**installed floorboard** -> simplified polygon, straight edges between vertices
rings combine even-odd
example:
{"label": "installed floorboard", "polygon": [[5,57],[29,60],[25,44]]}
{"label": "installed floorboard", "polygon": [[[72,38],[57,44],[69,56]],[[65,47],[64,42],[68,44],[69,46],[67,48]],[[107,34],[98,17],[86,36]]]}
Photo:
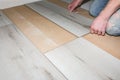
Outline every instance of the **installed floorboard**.
{"label": "installed floorboard", "polygon": [[[66,9],[62,7],[56,5],[47,1],[40,1],[42,2],[38,2],[29,4],[27,5],[34,10],[39,13],[43,16],[44,16],[55,23],[59,25],[61,25],[59,26],[65,29],[79,37],[81,37],[81,36],[86,34],[89,33],[89,30],[86,28],[80,25],[83,24],[87,26],[89,26],[91,24],[92,20],[88,18],[87,18],[75,13],[71,13]],[[81,19],[83,20],[80,20]]]}
{"label": "installed floorboard", "polygon": [[72,34],[61,28],[59,26],[45,18],[40,15],[36,13],[32,10],[27,7],[23,6],[19,6],[21,7],[17,7],[4,10],[4,12],[17,26],[24,34],[24,35],[28,37],[28,40],[29,38],[36,47],[37,45],[38,50],[39,48],[42,53],[43,51],[43,53],[53,49],[57,47],[70,41],[75,39],[77,37]]}
{"label": "installed floorboard", "polygon": [[23,5],[29,3],[35,2],[38,1],[42,1],[40,0],[0,0],[0,9],[4,9],[17,6]]}
{"label": "installed floorboard", "polygon": [[88,41],[82,38],[79,38],[67,44],[45,54],[49,59],[69,80],[120,80],[120,67],[119,69],[120,64],[120,60],[112,56],[106,52],[99,48],[94,45]]}
{"label": "installed floorboard", "polygon": [[90,34],[87,35],[83,37],[88,40],[97,46],[108,52],[112,55],[119,59],[120,59],[120,37],[108,36],[110,35],[101,36]]}
{"label": "installed floorboard", "polygon": [[11,25],[1,27],[0,30],[0,80],[68,80],[55,68],[43,54],[39,52],[27,38],[23,36],[23,35],[17,28],[16,30],[16,26],[15,26],[11,24]]}
{"label": "installed floorboard", "polygon": [[[94,0],[84,0],[82,5],[79,7],[88,11],[89,11],[91,5],[93,1]],[[69,3],[73,1],[74,0],[60,0],[65,2],[68,3]]]}
{"label": "installed floorboard", "polygon": [[4,15],[2,11],[0,11],[0,27],[11,24],[13,23]]}
{"label": "installed floorboard", "polygon": [[[11,25],[8,27],[3,25],[7,22],[4,22],[4,17],[2,18],[0,17],[1,21],[3,21],[1,25],[0,32],[0,44],[1,42],[0,49],[1,52],[0,61],[3,64],[0,64],[0,78],[4,80],[56,80],[65,80],[64,75],[69,80],[120,80],[120,67],[119,69],[120,63],[120,55],[119,57],[120,52],[119,47],[120,41],[119,37],[115,37],[109,36],[107,35],[103,37],[95,35],[89,34],[81,38],[76,39],[77,37],[70,33],[65,30],[53,22],[50,21],[44,17],[35,12],[29,8],[24,6],[19,6],[21,7],[12,8],[4,10],[4,12],[17,26],[23,33],[24,34],[19,33],[17,29]],[[67,4],[62,2],[59,0],[48,0],[61,6],[61,5],[66,8]],[[45,58],[41,53],[37,51],[35,47],[24,37],[23,38],[23,34],[43,53],[47,53]],[[60,72],[57,71],[54,67],[46,58],[46,57],[54,64]],[[52,11],[47,9],[44,13],[44,14],[48,14],[45,12],[48,11],[52,14],[55,19],[54,14]],[[42,5],[42,7],[37,11],[41,10],[44,10],[45,5]],[[74,21],[72,19],[71,22],[66,22],[69,24]],[[36,3],[38,4],[33,7],[39,6],[40,4]],[[94,46],[97,45],[98,47]],[[105,51],[101,50],[104,49]]]}
{"label": "installed floorboard", "polygon": [[[92,19],[94,19],[91,15],[90,17],[89,11],[86,10],[81,8],[77,8],[75,12],[85,17]],[[58,5],[67,9],[68,5],[69,4],[61,0],[46,0],[49,1],[53,3]]]}

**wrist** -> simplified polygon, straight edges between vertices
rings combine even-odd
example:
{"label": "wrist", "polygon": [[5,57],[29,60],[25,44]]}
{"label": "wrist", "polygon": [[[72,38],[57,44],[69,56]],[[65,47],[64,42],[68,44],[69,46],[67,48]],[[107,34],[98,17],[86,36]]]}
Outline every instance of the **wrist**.
{"label": "wrist", "polygon": [[109,20],[110,16],[109,15],[100,13],[98,17],[100,17],[105,20]]}

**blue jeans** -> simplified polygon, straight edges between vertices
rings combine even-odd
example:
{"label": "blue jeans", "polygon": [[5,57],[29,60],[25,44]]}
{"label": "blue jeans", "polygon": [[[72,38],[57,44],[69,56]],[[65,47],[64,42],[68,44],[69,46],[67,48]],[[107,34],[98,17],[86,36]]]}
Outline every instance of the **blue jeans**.
{"label": "blue jeans", "polygon": [[[120,9],[114,13],[109,20],[108,23],[107,27],[106,32],[107,33],[110,35],[116,36],[120,36]],[[105,7],[109,0],[94,0],[90,8],[90,11],[89,11],[91,15],[95,17],[99,15],[99,14],[103,9]]]}

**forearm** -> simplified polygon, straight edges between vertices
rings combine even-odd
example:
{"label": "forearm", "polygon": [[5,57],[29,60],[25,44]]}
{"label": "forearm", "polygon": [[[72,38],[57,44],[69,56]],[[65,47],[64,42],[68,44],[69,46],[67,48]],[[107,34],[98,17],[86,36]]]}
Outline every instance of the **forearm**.
{"label": "forearm", "polygon": [[120,7],[120,0],[109,0],[108,4],[106,6],[99,15],[101,17],[107,20],[109,20],[109,19],[115,11],[117,11]]}

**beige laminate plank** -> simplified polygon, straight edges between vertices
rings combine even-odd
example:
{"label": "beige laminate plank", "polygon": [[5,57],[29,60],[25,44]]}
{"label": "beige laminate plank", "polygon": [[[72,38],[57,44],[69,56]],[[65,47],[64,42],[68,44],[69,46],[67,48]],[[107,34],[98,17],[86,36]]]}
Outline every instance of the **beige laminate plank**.
{"label": "beige laminate plank", "polygon": [[38,50],[39,48],[41,52],[46,52],[57,47],[70,41],[76,38],[76,36],[75,36],[61,28],[57,25],[47,19],[36,13],[32,10],[25,6],[19,6],[21,7],[17,7],[4,10],[4,12],[17,26],[24,34],[25,35],[30,39],[35,46],[37,46]]}
{"label": "beige laminate plank", "polygon": [[41,15],[45,17],[51,21],[55,23],[64,29],[70,32],[79,37],[80,37],[90,32],[89,31],[89,30],[82,26],[83,25],[89,26],[91,24],[92,20],[87,18],[75,13],[71,13],[66,9],[55,4],[47,1],[39,1],[41,2],[32,3],[27,5],[27,6],[35,11]]}
{"label": "beige laminate plank", "polygon": [[120,58],[120,37],[108,36],[110,35],[100,36],[92,34],[87,34],[89,35],[84,36],[84,38],[96,45],[101,48],[108,52],[112,55],[118,58],[119,60]]}

